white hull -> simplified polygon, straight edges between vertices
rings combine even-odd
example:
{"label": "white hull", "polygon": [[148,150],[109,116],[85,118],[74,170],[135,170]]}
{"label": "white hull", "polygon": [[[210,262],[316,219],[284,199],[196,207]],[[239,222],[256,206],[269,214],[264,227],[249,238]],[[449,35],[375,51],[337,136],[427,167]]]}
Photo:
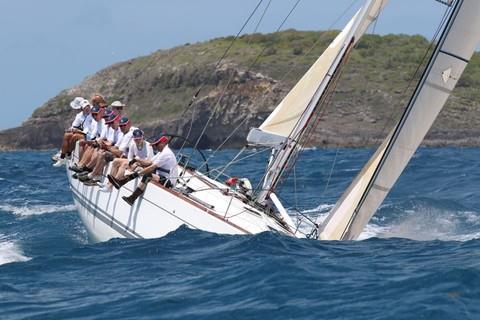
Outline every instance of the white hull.
{"label": "white hull", "polygon": [[144,194],[138,198],[133,206],[129,206],[122,198],[131,194],[138,183],[138,179],[130,182],[119,190],[114,189],[110,192],[100,192],[98,186],[86,186],[81,182],[70,177],[72,173],[67,168],[67,174],[76,207],[92,241],[105,241],[112,238],[154,238],[161,237],[183,225],[196,229],[223,234],[253,234],[268,231],[273,231],[292,236],[303,236],[289,228],[276,217],[268,215],[246,203],[240,194],[232,191],[227,186],[205,177],[192,177],[193,172],[187,171],[177,185],[178,189],[169,189],[153,182],[149,183]]}

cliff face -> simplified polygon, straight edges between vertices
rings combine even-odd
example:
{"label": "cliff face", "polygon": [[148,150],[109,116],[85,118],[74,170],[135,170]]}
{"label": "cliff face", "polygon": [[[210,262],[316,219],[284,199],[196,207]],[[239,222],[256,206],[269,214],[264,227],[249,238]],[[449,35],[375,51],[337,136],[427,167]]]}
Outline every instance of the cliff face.
{"label": "cliff face", "polygon": [[[109,102],[120,99],[127,104],[126,113],[135,124],[150,134],[163,131],[187,136],[195,142],[208,122],[207,128],[199,143],[200,147],[215,147],[231,135],[226,145],[235,147],[243,145],[249,128],[258,126],[268,115],[335,36],[335,32],[301,32],[290,30],[279,33],[266,35],[257,34],[245,36],[238,40],[225,60],[217,67],[216,62],[230,43],[231,38],[222,38],[202,43],[178,47],[113,65],[86,79],[77,86],[63,91],[40,107],[19,127],[0,132],[0,149],[41,149],[59,147],[63,130],[70,125],[75,113],[68,105],[75,96],[89,97],[97,91],[107,97]],[[413,75],[424,54],[428,44],[421,36],[365,36],[352,53],[329,105],[324,109],[316,130],[310,143],[323,146],[360,146],[376,144],[385,135],[398,119],[419,77]],[[480,138],[478,104],[480,96],[476,89],[480,82],[480,59],[475,55],[442,113],[424,142],[429,145],[480,145]],[[185,109],[193,95],[201,85],[200,96],[189,108]],[[252,68],[252,62],[263,49],[262,54]],[[318,44],[309,52],[314,42]]]}

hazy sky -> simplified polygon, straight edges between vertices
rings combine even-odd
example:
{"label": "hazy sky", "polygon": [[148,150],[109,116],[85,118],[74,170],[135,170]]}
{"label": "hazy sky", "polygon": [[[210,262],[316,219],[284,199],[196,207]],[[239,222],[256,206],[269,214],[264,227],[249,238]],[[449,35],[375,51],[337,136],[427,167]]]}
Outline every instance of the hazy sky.
{"label": "hazy sky", "polygon": [[[113,63],[189,42],[193,43],[221,36],[236,34],[260,0],[72,0],[0,0],[0,97],[2,101],[1,109],[7,111],[0,119],[0,129],[17,126],[30,115],[32,111],[62,90],[78,84],[87,76]],[[433,0],[391,0],[373,30],[378,34],[395,33],[418,34],[430,37],[438,25],[444,6]],[[301,30],[324,30],[332,27],[340,29],[364,1],[360,0],[302,0],[282,29],[293,28]],[[271,0],[271,4],[259,29],[260,33],[274,31],[297,0]],[[264,0],[251,25],[246,28],[246,32],[251,32],[268,0]],[[349,8],[343,19],[336,20]]]}

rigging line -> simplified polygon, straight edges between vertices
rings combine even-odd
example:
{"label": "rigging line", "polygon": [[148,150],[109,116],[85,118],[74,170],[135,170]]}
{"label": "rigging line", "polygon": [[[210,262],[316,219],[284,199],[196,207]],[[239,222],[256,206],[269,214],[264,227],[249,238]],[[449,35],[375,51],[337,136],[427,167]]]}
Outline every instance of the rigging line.
{"label": "rigging line", "polygon": [[[302,212],[297,208],[293,208],[289,203],[288,201],[282,198],[281,199],[279,198],[280,199],[282,203],[286,204],[287,206],[288,207],[294,210],[298,214],[307,220],[312,224],[315,226],[317,226],[316,222],[312,220],[309,216]],[[278,194],[277,197],[279,197]]]}
{"label": "rigging line", "polygon": [[[260,18],[255,27],[253,32],[255,33],[258,29],[272,1],[273,0],[269,0],[269,1],[264,9]],[[231,136],[231,134],[215,151],[212,155],[212,156],[219,150],[221,146],[225,144]],[[231,81],[235,74],[233,72],[227,84],[225,89],[228,88],[229,84],[231,83]],[[250,38],[248,42],[247,41],[247,45],[250,49],[252,39]],[[218,104],[220,101],[220,99],[224,96],[222,95],[219,99]],[[216,66],[217,68],[218,64],[218,62]],[[200,135],[202,136],[204,132]],[[243,119],[246,120],[246,119],[247,118]],[[192,122],[193,124],[193,119]],[[242,123],[244,122],[243,120]]]}
{"label": "rigging line", "polygon": [[[244,23],[241,28],[235,36],[231,41],[229,45],[222,55],[217,61],[217,62],[214,67],[214,72],[213,70],[212,75],[214,74],[216,69],[227,55],[230,50],[233,46],[233,45],[245,28],[260,6],[261,4],[264,0],[260,0],[252,11],[247,19]],[[201,84],[188,104],[185,108],[180,117],[181,119],[187,111],[188,109],[193,103],[194,102],[205,85],[207,81],[207,79],[205,79]]]}
{"label": "rigging line", "polygon": [[294,181],[294,196],[295,204],[295,208],[298,208],[298,202],[297,185],[296,169],[296,165],[295,163],[293,167]]}
{"label": "rigging line", "polygon": [[[421,68],[425,62],[429,54],[434,46],[435,42],[443,28],[443,26],[446,22],[448,17],[451,10],[451,6],[448,6],[445,11],[439,24],[433,36],[430,41],[429,45],[426,49],[425,52],[417,66],[414,72],[410,78],[406,86],[401,94],[401,101],[406,97],[408,91],[411,87],[415,79],[419,73]],[[394,120],[402,111],[401,107],[400,110],[396,110],[390,113],[390,117],[387,118],[381,131],[379,135],[384,136],[387,129]]]}
{"label": "rigging line", "polygon": [[356,218],[363,206],[369,195],[373,185],[378,177],[379,173],[390,155],[400,133],[412,111],[413,108],[425,84],[430,73],[431,73],[439,54],[444,46],[452,27],[454,26],[456,17],[460,11],[464,2],[459,0],[452,8],[439,38],[423,72],[410,99],[405,108],[399,121],[392,131],[392,137],[388,140],[383,154],[380,158],[378,165],[376,166],[372,176],[369,180],[367,186],[364,190],[361,197],[348,221],[347,225],[344,229],[340,238],[343,239],[350,233],[352,223]]}
{"label": "rigging line", "polygon": [[[197,140],[197,142],[195,146],[197,147],[207,128],[211,120],[217,111],[220,104],[220,102],[229,86],[235,74],[233,72],[228,82],[224,88],[219,98],[218,99],[213,111],[207,121],[200,135]],[[297,0],[293,6],[276,31],[277,32],[281,29],[288,19],[300,2],[302,0]],[[266,50],[267,46],[265,46],[262,50],[256,57],[254,61],[252,62],[247,70],[247,73],[251,71],[252,68],[256,63],[260,57],[264,52]]]}
{"label": "rigging line", "polygon": [[246,121],[248,118],[249,117],[244,117],[244,118],[237,127],[236,126],[233,130],[227,137],[212,153],[201,165],[197,170],[198,170],[202,169],[205,165],[226,143]]}
{"label": "rigging line", "polygon": [[[280,31],[280,30],[286,22],[290,16],[296,8],[300,2],[302,0],[297,0],[287,15],[283,20],[279,26],[275,31],[276,32]],[[262,50],[256,57],[247,70],[247,72],[250,72],[253,67],[257,62],[259,59],[263,54],[267,48],[267,46],[265,46]]]}
{"label": "rigging line", "polygon": [[336,164],[337,159],[339,151],[339,149],[337,146],[333,162],[332,163],[332,164],[328,177],[323,193],[324,195],[327,191],[331,180],[331,178],[333,174],[334,168]]}
{"label": "rigging line", "polygon": [[269,0],[269,1],[264,9],[264,10],[261,16],[254,29],[253,33],[256,33],[259,27],[261,22],[262,22],[265,15],[269,8],[272,1],[273,0]]}
{"label": "rigging line", "polygon": [[[341,61],[338,65],[334,77],[331,78],[327,89],[317,102],[313,112],[302,130],[299,131],[295,137],[296,144],[299,145],[301,141],[308,141],[314,131],[318,125],[320,120],[323,116],[327,108],[331,103],[341,76],[343,74],[345,65],[348,61],[352,46],[350,43],[343,56]],[[295,163],[298,159],[298,154],[300,150],[294,150],[287,158],[284,166],[280,169],[282,170],[275,181],[271,185],[270,190],[273,190],[285,173],[288,175],[290,171],[287,167]],[[308,128],[308,124],[312,124],[312,119],[314,125]],[[305,109],[304,113],[308,111]],[[291,136],[292,132],[288,138]]]}
{"label": "rigging line", "polygon": [[192,116],[190,122],[189,128],[187,133],[186,138],[183,142],[181,146],[181,147],[177,153],[180,154],[184,148],[188,140],[191,133],[191,131],[193,127],[193,122],[195,117],[195,113],[197,105],[195,103],[193,106],[192,112]]}
{"label": "rigging line", "polygon": [[226,164],[213,169],[213,170],[218,172],[214,179],[217,180],[220,176],[224,174],[225,170],[232,164],[236,162],[234,161],[244,152],[245,148],[244,146],[235,156],[233,159]]}
{"label": "rigging line", "polygon": [[[346,14],[353,6],[358,0],[352,0],[352,1],[348,7],[330,24],[325,32],[322,32],[315,42],[314,42],[306,52],[302,54],[302,57],[305,57],[312,53],[314,49],[319,43],[319,42],[325,38],[325,35],[326,31],[330,31],[339,20],[343,18]],[[289,75],[298,67],[299,67],[299,60],[301,59],[297,59],[297,60],[288,70],[277,82],[274,86],[272,90],[279,86],[287,77]]]}
{"label": "rigging line", "polygon": [[[222,93],[217,102],[211,115],[203,129],[195,145],[196,148],[199,142],[205,131],[210,121],[213,117],[217,110],[217,108],[227,89],[234,77],[236,73],[232,73]],[[263,11],[261,16],[254,29],[254,32],[256,32],[266,13],[272,1],[273,0],[269,0],[269,1]],[[209,158],[209,159],[213,157],[216,152],[233,136],[232,132],[220,145],[213,153]],[[190,123],[189,130],[187,136],[187,140],[191,132],[193,125],[194,118],[194,114],[195,109],[194,109]],[[238,125],[234,132],[238,130],[241,126],[247,119],[245,117],[240,125]],[[250,48],[252,39],[250,38],[247,43],[247,47]],[[208,159],[203,163],[200,168],[207,164]],[[181,148],[182,150],[185,145],[186,141],[185,140]],[[218,65],[220,63],[217,63],[217,67]],[[186,165],[189,161],[188,159]]]}
{"label": "rigging line", "polygon": [[[383,10],[381,10],[378,14],[373,24],[372,30],[372,34],[375,34],[375,29],[376,31],[377,24],[379,20],[380,16],[383,12]],[[381,5],[380,3],[380,7],[381,9],[384,5],[384,0],[382,0]]]}
{"label": "rigging line", "polygon": [[243,147],[239,153],[238,152],[237,156],[224,166],[220,166],[214,169],[215,170],[219,171],[219,169],[223,168],[220,172],[215,178],[215,179],[219,177],[230,165],[237,163],[246,159],[257,155],[269,150],[268,148],[263,149],[252,154],[246,156],[237,160],[238,156],[246,150],[246,147]]}

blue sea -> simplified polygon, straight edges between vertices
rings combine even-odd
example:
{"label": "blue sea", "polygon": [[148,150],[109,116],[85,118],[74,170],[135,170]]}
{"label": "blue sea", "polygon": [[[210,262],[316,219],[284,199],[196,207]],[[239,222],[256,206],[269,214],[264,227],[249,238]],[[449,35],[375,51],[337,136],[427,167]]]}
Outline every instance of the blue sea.
{"label": "blue sea", "polygon": [[[480,148],[424,148],[419,150],[376,215],[366,228],[359,241],[335,242],[295,239],[268,232],[249,236],[231,236],[214,234],[182,227],[162,238],[145,240],[115,239],[102,243],[90,243],[75,210],[64,170],[51,167],[50,152],[0,152],[0,319],[322,319],[480,319]],[[311,149],[303,152],[278,193],[291,212],[296,208],[310,217],[324,216],[372,153],[372,149]],[[267,155],[258,155],[231,167],[228,173],[250,177],[255,183],[264,170]],[[234,157],[236,151],[226,149],[213,158],[212,168]]]}

